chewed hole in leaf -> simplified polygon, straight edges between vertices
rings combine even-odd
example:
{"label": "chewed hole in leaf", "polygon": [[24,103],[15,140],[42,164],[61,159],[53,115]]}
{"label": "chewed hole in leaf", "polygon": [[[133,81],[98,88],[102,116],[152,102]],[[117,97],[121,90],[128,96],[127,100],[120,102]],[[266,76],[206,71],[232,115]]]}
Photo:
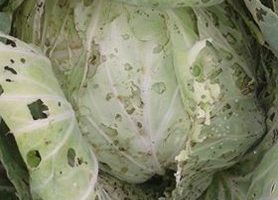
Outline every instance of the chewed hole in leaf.
{"label": "chewed hole in leaf", "polygon": [[116,114],[115,116],[115,120],[120,121],[122,120],[122,116],[120,114]]}
{"label": "chewed hole in leaf", "polygon": [[25,58],[21,58],[20,61],[20,62],[24,64],[26,62]]}
{"label": "chewed hole in leaf", "polygon": [[4,92],[4,90],[1,84],[0,86],[0,97]]}
{"label": "chewed hole in leaf", "polygon": [[67,154],[67,158],[68,164],[72,167],[76,166],[75,165],[76,152],[75,151],[73,148],[69,148]]}
{"label": "chewed hole in leaf", "polygon": [[14,82],[10,79],[7,79],[4,81],[9,82]]}
{"label": "chewed hole in leaf", "polygon": [[86,161],[81,157],[80,157],[78,158],[77,159],[78,165],[82,165],[83,164],[87,165],[89,163]]}
{"label": "chewed hole in leaf", "polygon": [[272,195],[275,191],[276,189],[276,183],[273,183],[271,187],[271,191],[270,191]]}
{"label": "chewed hole in leaf", "polygon": [[[273,121],[275,117],[275,112],[270,115],[270,120]],[[1,90],[0,93],[1,95]]]}
{"label": "chewed hole in leaf", "polygon": [[28,166],[32,167],[30,168],[34,168],[38,167],[41,161],[41,156],[38,150],[32,150],[28,152],[27,155],[27,162]]}
{"label": "chewed hole in leaf", "polygon": [[113,169],[106,163],[102,163],[104,162],[100,163],[102,167],[105,171],[110,171]]}
{"label": "chewed hole in leaf", "polygon": [[8,39],[7,40],[6,44],[12,46],[12,47],[16,47],[17,46],[15,41]]}
{"label": "chewed hole in leaf", "polygon": [[260,8],[261,9],[256,8],[256,16],[259,21],[264,21],[264,16],[268,15],[267,14],[267,13],[264,9]]}
{"label": "chewed hole in leaf", "polygon": [[152,85],[152,90],[156,92],[158,94],[162,94],[166,91],[166,87],[165,83],[161,82],[157,82]]}
{"label": "chewed hole in leaf", "polygon": [[118,130],[112,127],[110,127],[104,124],[101,124],[100,126],[102,130],[104,130],[106,134],[110,135],[109,136],[114,138],[118,136]]}
{"label": "chewed hole in leaf", "polygon": [[17,71],[14,69],[8,66],[5,66],[4,68],[5,70],[10,72],[15,75],[17,74]]}
{"label": "chewed hole in leaf", "polygon": [[48,113],[49,109],[48,108],[43,102],[41,99],[39,99],[34,102],[30,104],[28,104],[28,107],[32,116],[34,120],[43,119],[47,118],[48,117]]}

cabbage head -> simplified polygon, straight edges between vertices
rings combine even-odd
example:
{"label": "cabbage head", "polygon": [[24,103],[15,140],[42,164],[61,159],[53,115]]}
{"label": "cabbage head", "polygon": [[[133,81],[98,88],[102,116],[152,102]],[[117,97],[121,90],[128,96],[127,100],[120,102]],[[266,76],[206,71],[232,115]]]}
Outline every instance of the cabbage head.
{"label": "cabbage head", "polygon": [[212,180],[212,175],[217,171],[235,164],[243,155],[264,133],[264,114],[256,100],[257,81],[254,73],[255,69],[252,59],[252,49],[244,43],[245,35],[241,33],[239,25],[226,4],[209,8],[198,8],[158,9],[132,6],[114,1],[102,0],[74,2],[68,1],[61,6],[59,1],[52,0],[36,10],[37,5],[26,1],[19,11],[28,17],[17,16],[18,27],[17,34],[23,40],[37,44],[50,58],[63,89],[78,115],[78,121],[83,135],[90,143],[99,160],[102,169],[122,180],[132,183],[142,183],[156,174],[163,175],[167,169],[176,170],[177,189],[173,192],[173,199],[196,199],[208,186]]}

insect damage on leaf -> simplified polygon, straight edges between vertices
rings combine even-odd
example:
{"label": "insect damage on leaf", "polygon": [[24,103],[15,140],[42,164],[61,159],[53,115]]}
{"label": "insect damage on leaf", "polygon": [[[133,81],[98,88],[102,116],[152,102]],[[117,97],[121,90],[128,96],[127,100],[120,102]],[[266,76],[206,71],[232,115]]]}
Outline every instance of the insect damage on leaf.
{"label": "insect damage on leaf", "polygon": [[34,102],[30,104],[28,104],[28,107],[32,116],[34,120],[44,119],[48,117],[49,114],[48,113],[49,109],[48,108],[43,102],[41,99],[39,99]]}

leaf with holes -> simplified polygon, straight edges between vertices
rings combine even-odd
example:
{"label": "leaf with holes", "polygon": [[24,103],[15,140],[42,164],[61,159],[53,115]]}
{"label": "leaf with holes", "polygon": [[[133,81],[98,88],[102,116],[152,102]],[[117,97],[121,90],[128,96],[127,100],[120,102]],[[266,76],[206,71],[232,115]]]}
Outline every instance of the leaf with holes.
{"label": "leaf with holes", "polygon": [[186,38],[178,31],[174,31],[171,39],[175,47],[173,55],[175,63],[177,78],[180,84],[183,102],[188,113],[191,113],[192,128],[188,135],[185,149],[176,157],[179,163],[176,175],[177,181],[177,187],[173,193],[174,199],[195,199],[199,197],[201,192],[209,186],[213,179],[213,174],[221,169],[231,166],[238,162],[244,154],[256,142],[261,139],[265,131],[264,118],[264,114],[257,102],[256,95],[257,80],[255,74],[255,64],[253,58],[253,49],[248,49],[244,39],[245,32],[241,32],[240,21],[237,21],[237,17],[231,8],[226,4],[221,5],[208,8],[194,8],[194,12],[197,18],[197,24],[200,41],[195,43],[189,52],[186,49]]}
{"label": "leaf with holes", "polygon": [[273,1],[268,1],[273,3],[267,3],[267,1],[257,0],[244,0],[245,3],[253,17],[255,21],[258,25],[266,42],[266,44],[265,45],[272,49],[273,53],[278,57],[278,13],[277,2]]}
{"label": "leaf with holes", "polygon": [[0,114],[10,130],[10,134],[13,134],[22,157],[27,166],[30,177],[30,181],[31,193],[34,199],[40,199],[55,200],[60,199],[77,200],[94,199],[95,195],[94,191],[97,178],[98,165],[94,155],[82,137],[76,121],[74,112],[70,104],[66,100],[52,71],[50,61],[38,51],[30,46],[14,38],[0,34],[0,37],[6,39],[8,44],[0,43],[0,84],[1,88],[0,103]]}

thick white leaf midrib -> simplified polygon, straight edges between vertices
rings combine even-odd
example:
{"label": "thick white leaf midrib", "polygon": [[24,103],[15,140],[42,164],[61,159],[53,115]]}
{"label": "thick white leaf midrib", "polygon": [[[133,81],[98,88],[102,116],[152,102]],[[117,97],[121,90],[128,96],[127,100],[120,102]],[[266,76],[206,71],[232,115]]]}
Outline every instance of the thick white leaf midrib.
{"label": "thick white leaf midrib", "polygon": [[28,49],[9,47],[11,46],[4,45],[0,43],[0,54],[5,53],[10,54],[12,57],[13,53],[17,58],[20,58],[20,56],[27,56],[28,58],[32,58],[32,62],[35,61],[39,60],[45,62],[48,66],[50,63],[49,59],[42,55],[35,52],[32,52],[28,51]]}
{"label": "thick white leaf midrib", "polygon": [[53,116],[48,117],[48,118],[35,121],[34,120],[30,121],[25,126],[17,128],[18,129],[13,130],[13,131],[16,136],[17,137],[22,134],[30,133],[31,132],[49,126],[49,124],[64,121],[71,118],[75,117],[74,112],[72,111],[68,111],[61,114]]}
{"label": "thick white leaf midrib", "polygon": [[[39,185],[32,187],[32,190],[39,190],[45,187],[51,182],[54,177],[54,172],[55,160],[57,153],[63,146],[67,144],[67,140],[69,139],[71,134],[74,135],[74,127],[77,125],[74,117],[73,117],[69,127],[68,128],[64,137],[57,147],[48,154],[45,156],[43,156],[43,158],[42,162],[49,160],[47,159],[51,159],[52,165],[52,169],[51,174],[44,182]],[[90,174],[92,175],[86,191],[81,193],[83,195],[78,199],[82,200],[85,200],[89,198],[90,198],[92,192],[95,188],[96,183],[97,181],[98,163],[97,159],[93,153],[94,152],[90,151],[91,157],[89,157],[93,159],[93,163],[95,163],[94,170],[89,170]],[[81,171],[88,171],[88,169],[86,169],[80,168],[80,169],[72,171],[68,175],[61,178],[59,179],[65,181],[67,180],[65,179],[71,179],[72,176]],[[82,137],[80,133],[75,136],[79,136],[78,140],[79,142],[78,146],[82,145]]]}
{"label": "thick white leaf midrib", "polygon": [[[50,94],[54,94],[56,95],[59,90],[58,85],[56,90],[52,88],[51,88],[44,84],[39,82],[40,81],[35,80],[25,76],[21,75],[17,75],[16,78],[12,79],[15,81],[28,82],[32,83],[34,85],[39,87],[40,88],[47,90]],[[47,81],[51,81],[53,80],[49,80]],[[55,79],[54,81],[56,81]]]}
{"label": "thick white leaf midrib", "polygon": [[67,105],[71,110],[71,107],[69,103],[63,98],[59,96],[53,95],[38,94],[32,95],[26,95],[23,94],[19,95],[2,95],[0,99],[0,101],[8,101],[6,102],[13,101],[31,100],[33,101],[34,100],[40,99],[45,100],[43,99],[54,101],[61,102],[62,104],[62,101],[64,105]]}
{"label": "thick white leaf midrib", "polygon": [[[163,137],[165,133],[164,133],[166,128],[167,128],[170,121],[173,115],[173,108],[175,104],[175,102],[178,96],[179,92],[179,88],[178,85],[174,92],[169,105],[168,108],[163,116],[163,117],[157,130],[155,134],[155,141],[161,141]],[[163,132],[164,134],[162,134]]]}
{"label": "thick white leaf midrib", "polygon": [[[149,44],[145,44],[143,49],[143,54],[140,54],[140,48],[137,49],[137,55],[141,55],[140,58],[141,64],[143,68],[143,71],[141,79],[142,79],[141,83],[141,93],[142,99],[144,103],[143,110],[143,118],[144,122],[143,125],[145,132],[145,134],[147,134],[149,138],[149,144],[151,152],[150,152],[152,156],[152,164],[154,168],[155,168],[157,173],[163,173],[163,169],[161,165],[157,156],[157,152],[155,148],[155,142],[153,136],[153,131],[151,127],[152,122],[151,121],[151,115],[150,111],[152,110],[151,107],[151,94],[150,90],[151,86],[151,69],[155,64],[155,60],[153,52],[153,45],[154,44],[150,43]],[[158,113],[154,113],[155,116]]]}

